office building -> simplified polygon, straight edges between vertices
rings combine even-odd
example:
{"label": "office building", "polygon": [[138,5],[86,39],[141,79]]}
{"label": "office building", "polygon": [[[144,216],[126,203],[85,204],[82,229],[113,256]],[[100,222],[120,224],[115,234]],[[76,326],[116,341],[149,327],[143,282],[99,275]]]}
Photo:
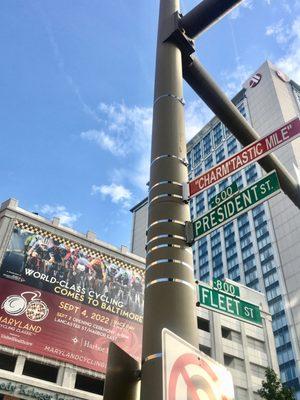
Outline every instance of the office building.
{"label": "office building", "polygon": [[90,231],[85,235],[60,225],[59,219],[55,218],[51,221],[18,207],[18,202],[12,198],[0,204],[0,399],[11,400],[15,398],[27,399],[62,400],[94,400],[102,398],[105,376],[108,345],[111,339],[133,356],[140,360],[142,327],[144,259],[130,253],[126,247],[117,248],[100,240]]}
{"label": "office building", "polygon": [[[250,288],[260,291],[266,295],[271,315],[278,361],[282,382],[296,389],[298,399],[300,399],[300,298],[298,294],[300,289],[300,212],[288,198],[282,193],[242,215],[197,241],[193,246],[194,269],[196,279],[208,282],[213,278],[228,278],[246,285]],[[267,61],[246,81],[241,89],[232,100],[242,114],[261,136],[270,133],[300,114],[300,87],[277,68]],[[189,179],[192,179],[240,150],[242,146],[220,121],[215,117],[197,133],[188,144]],[[256,162],[196,196],[190,202],[191,217],[195,219],[209,209],[209,202],[215,195],[235,181],[239,188],[246,186],[260,178],[264,173]],[[274,152],[295,179],[299,179],[300,163],[300,138]],[[147,225],[145,217],[146,200],[131,210],[134,216],[134,226],[140,230]],[[132,251],[140,255],[145,255],[144,244],[145,236],[132,241]]]}

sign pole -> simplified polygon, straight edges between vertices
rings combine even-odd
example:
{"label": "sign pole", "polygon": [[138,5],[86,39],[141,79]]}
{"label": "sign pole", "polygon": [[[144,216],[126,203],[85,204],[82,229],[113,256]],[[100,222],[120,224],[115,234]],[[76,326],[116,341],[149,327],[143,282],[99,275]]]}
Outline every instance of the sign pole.
{"label": "sign pole", "polygon": [[182,183],[187,181],[186,142],[184,131],[184,107],[182,83],[182,67],[181,52],[173,43],[165,41],[174,28],[175,15],[179,10],[179,0],[161,0],[158,33],[155,88],[153,114],[153,122],[148,221],[145,290],[144,324],[142,362],[141,400],[163,400],[162,373],[162,328],[168,328],[194,346],[198,346],[195,309],[196,297],[193,274],[193,262],[191,249],[186,245],[185,234],[185,221],[190,220],[189,209],[182,196]]}

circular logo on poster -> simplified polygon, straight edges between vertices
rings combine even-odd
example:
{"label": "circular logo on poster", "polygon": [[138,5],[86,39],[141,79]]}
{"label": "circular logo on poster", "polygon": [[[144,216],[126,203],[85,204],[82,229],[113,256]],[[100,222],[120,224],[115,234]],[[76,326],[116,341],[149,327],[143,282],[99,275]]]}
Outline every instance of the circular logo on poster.
{"label": "circular logo on poster", "polygon": [[44,320],[47,316],[49,312],[49,308],[47,306],[43,301],[39,300],[33,300],[28,303],[25,313],[28,319],[32,321],[38,322]]}
{"label": "circular logo on poster", "polygon": [[1,308],[8,314],[13,316],[17,316],[22,315],[25,311],[27,306],[27,302],[26,299],[18,295],[11,295],[6,298],[2,304]]}
{"label": "circular logo on poster", "polygon": [[249,82],[249,87],[252,88],[256,87],[260,82],[262,77],[262,74],[258,73],[254,75],[253,75]]}
{"label": "circular logo on poster", "polygon": [[282,81],[286,83],[287,82],[289,82],[289,80],[288,76],[281,71],[279,69],[278,71],[277,69],[276,74]]}
{"label": "circular logo on poster", "polygon": [[[2,303],[1,307],[8,315],[15,316],[19,316],[25,313],[26,317],[32,321],[38,322],[43,320],[47,317],[49,313],[49,309],[45,302],[39,299],[41,293],[37,291],[35,292],[24,292],[19,295],[11,295],[6,298]],[[29,303],[24,295],[30,295],[31,297]]]}

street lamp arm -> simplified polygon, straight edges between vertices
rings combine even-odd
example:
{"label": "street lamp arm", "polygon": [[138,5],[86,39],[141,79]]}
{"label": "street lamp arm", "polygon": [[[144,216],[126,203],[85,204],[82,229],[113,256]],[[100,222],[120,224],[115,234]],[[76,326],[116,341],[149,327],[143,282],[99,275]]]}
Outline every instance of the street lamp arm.
{"label": "street lamp arm", "polygon": [[242,0],[203,0],[203,1],[182,17],[179,23],[180,26],[186,33],[192,40],[197,36],[202,33],[234,8],[240,4]]}
{"label": "street lamp arm", "polygon": [[[204,68],[196,57],[193,56],[189,59],[193,62],[183,64],[183,75],[185,80],[203,100],[213,112],[224,124],[243,146],[246,146],[261,138],[258,134],[241,114]],[[300,191],[299,186],[295,180],[274,154],[269,154],[259,160],[259,163],[267,173],[275,169],[278,175],[281,187],[284,192],[296,206],[300,209]]]}

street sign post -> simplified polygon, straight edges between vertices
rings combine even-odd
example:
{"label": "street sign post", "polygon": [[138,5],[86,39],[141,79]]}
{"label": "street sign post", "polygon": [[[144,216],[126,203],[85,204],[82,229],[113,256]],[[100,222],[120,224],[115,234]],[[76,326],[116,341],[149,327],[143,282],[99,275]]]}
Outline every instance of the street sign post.
{"label": "street sign post", "polygon": [[[253,304],[242,300],[238,297],[236,297],[226,294],[221,291],[210,288],[206,285],[198,284],[198,297],[200,306],[208,309],[215,310],[226,315],[257,325],[262,326],[262,319],[259,307]],[[225,285],[226,281],[222,283]]]}
{"label": "street sign post", "polygon": [[229,371],[223,366],[167,329],[163,329],[162,334],[163,364],[163,400],[200,400],[204,399],[211,400],[233,400],[234,396],[234,390],[232,377]]}
{"label": "street sign post", "polygon": [[[247,211],[274,196],[280,192],[280,186],[276,172],[273,171],[262,178],[226,200],[218,206],[216,206],[198,219],[192,222],[193,230],[193,240],[196,240],[216,229],[235,218],[239,215]],[[187,225],[187,231],[190,229]]]}
{"label": "street sign post", "polygon": [[190,198],[205,190],[231,175],[263,157],[300,136],[300,122],[299,118],[295,118],[275,131],[245,147],[239,152],[230,157],[188,183],[188,189],[187,191]]}

